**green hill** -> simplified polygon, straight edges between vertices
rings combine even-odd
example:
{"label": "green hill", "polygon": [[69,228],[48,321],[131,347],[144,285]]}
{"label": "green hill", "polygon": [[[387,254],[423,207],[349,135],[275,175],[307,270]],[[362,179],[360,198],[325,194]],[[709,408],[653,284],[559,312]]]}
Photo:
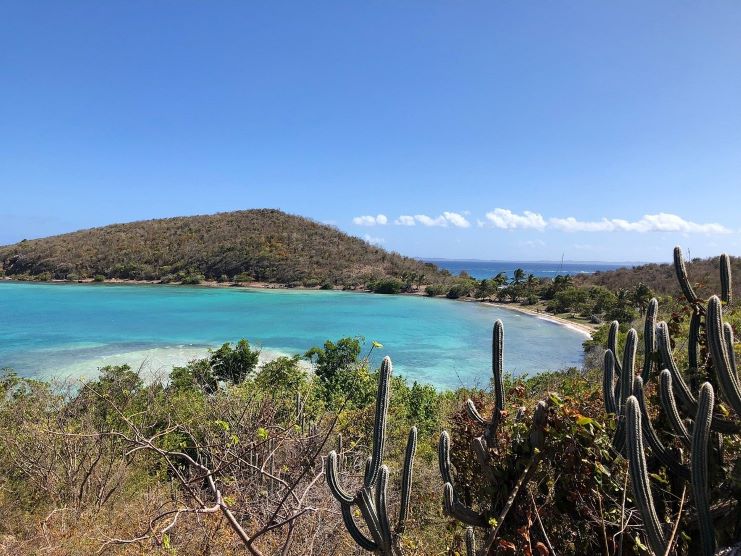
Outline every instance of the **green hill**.
{"label": "green hill", "polygon": [[300,286],[327,286],[358,287],[374,280],[393,277],[424,283],[435,283],[445,278],[447,273],[430,264],[389,252],[327,225],[277,210],[259,209],[195,216],[151,220],[105,226],[41,239],[28,240],[0,248],[0,274],[17,279],[54,279],[73,280],[94,278],[196,282],[201,279],[225,281],[258,281]]}

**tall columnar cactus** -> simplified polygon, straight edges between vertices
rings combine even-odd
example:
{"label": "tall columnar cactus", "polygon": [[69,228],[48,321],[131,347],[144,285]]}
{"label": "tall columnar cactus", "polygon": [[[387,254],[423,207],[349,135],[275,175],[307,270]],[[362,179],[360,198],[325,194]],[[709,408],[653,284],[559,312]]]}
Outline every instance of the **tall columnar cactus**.
{"label": "tall columnar cactus", "polygon": [[658,308],[658,302],[656,298],[652,298],[649,303],[646,311],[644,329],[644,361],[641,376],[644,382],[648,382],[655,364],[655,359],[654,355],[656,351],[656,327]]}
{"label": "tall columnar cactus", "polygon": [[[401,554],[400,539],[404,531],[409,509],[409,505],[412,483],[412,471],[417,442],[417,427],[411,427],[408,437],[402,474],[401,501],[398,518],[393,528],[389,519],[387,503],[388,467],[382,463],[386,436],[386,420],[390,397],[390,388],[392,365],[390,358],[386,356],[381,365],[377,395],[373,437],[372,452],[366,463],[363,485],[354,496],[349,493],[340,485],[338,466],[338,454],[334,450],[327,456],[325,472],[330,490],[340,504],[344,523],[353,540],[364,549],[384,556]],[[353,515],[353,506],[358,506],[371,538],[365,535],[356,524]]]}
{"label": "tall columnar cactus", "polygon": [[673,253],[674,259],[674,265],[676,276],[683,293],[690,304],[698,303],[698,299],[690,283],[683,257],[681,247],[676,246]]}
{"label": "tall columnar cactus", "polygon": [[[654,358],[657,351],[661,370],[658,390],[661,406],[671,426],[670,433],[679,438],[683,446],[691,450],[689,466],[683,463],[679,452],[664,445],[651,422],[644,397],[643,385],[652,367],[644,361],[643,377],[635,377],[624,368],[620,378],[633,382],[632,395],[621,405],[625,384],[620,384],[620,394],[616,397],[613,379],[617,362],[614,357],[617,347],[615,326],[611,325],[605,357],[603,381],[605,408],[608,413],[624,412],[626,449],[633,494],[641,515],[650,547],[655,554],[667,553],[669,540],[665,524],[658,517],[651,490],[645,442],[656,460],[668,469],[672,477],[690,483],[696,524],[695,531],[699,529],[699,545],[693,549],[706,556],[728,553],[727,549],[716,553],[716,533],[711,507],[711,497],[718,485],[713,484],[709,473],[711,453],[715,454],[714,473],[723,475],[722,459],[717,449],[711,450],[711,432],[738,435],[741,431],[741,381],[737,371],[732,327],[723,321],[723,303],[731,300],[730,260],[724,254],[721,258],[722,299],[712,295],[705,306],[697,297],[690,284],[680,249],[674,248],[675,271],[684,295],[693,308],[689,329],[688,345],[689,387],[673,356],[668,325],[664,322],[655,323],[657,306],[651,307],[647,314],[646,335],[655,329],[655,340],[645,338],[646,358]],[[710,381],[697,386],[702,375],[716,382],[723,398],[734,412],[714,411],[715,394]],[[704,326],[709,354],[709,359],[701,364],[698,351]],[[739,511],[738,500],[731,498],[713,502],[724,502]],[[684,531],[692,532],[691,526]]]}
{"label": "tall columnar cactus", "polygon": [[484,436],[486,440],[491,440],[495,438],[497,428],[501,419],[504,408],[505,401],[503,379],[503,324],[501,320],[497,320],[494,325],[492,335],[492,377],[495,399],[495,404],[492,411],[492,415],[488,423],[480,414],[471,399],[466,400],[466,408],[469,416],[481,425],[486,427]]}
{"label": "tall columnar cactus", "polygon": [[[620,453],[624,453],[625,441],[625,429],[624,408],[628,397],[633,394],[635,371],[635,362],[637,346],[637,334],[634,329],[630,329],[627,335],[623,353],[623,363],[619,370],[619,378],[613,390],[612,384],[615,368],[617,364],[616,354],[613,350],[617,349],[616,340],[607,341],[612,347],[608,349],[605,355],[603,381],[606,412],[616,415],[617,425],[612,442],[613,448]],[[611,324],[611,331],[617,327]]]}
{"label": "tall columnar cactus", "polygon": [[714,401],[714,394],[712,386],[706,382],[700,387],[699,403],[692,438],[692,491],[700,529],[702,554],[706,556],[711,556],[715,553],[716,541],[710,510],[710,505],[708,489],[708,454],[710,431]]}
{"label": "tall columnar cactus", "polygon": [[720,257],[720,267],[721,289],[721,299],[726,303],[732,303],[732,287],[731,264],[730,257],[726,254],[722,254]]}
{"label": "tall columnar cactus", "polygon": [[644,525],[649,543],[655,554],[660,555],[665,554],[667,543],[666,537],[655,509],[649,481],[649,476],[643,444],[643,437],[642,412],[639,406],[639,402],[635,396],[630,396],[626,403],[627,450],[629,463],[629,470],[634,498],[643,518]]}
{"label": "tall columnar cactus", "polygon": [[[531,455],[524,471],[515,484],[501,508],[493,507],[475,509],[466,505],[455,487],[450,456],[450,437],[446,430],[441,434],[438,446],[438,457],[441,476],[444,484],[443,491],[443,507],[445,514],[469,526],[466,535],[467,554],[471,556],[475,553],[474,533],[472,527],[479,527],[486,530],[486,537],[481,550],[481,554],[487,554],[497,537],[499,530],[519,493],[532,477],[537,469],[544,445],[548,406],[545,401],[540,401],[535,408],[529,440],[531,448]],[[484,428],[484,433],[472,441],[471,450],[482,472],[494,491],[500,488],[501,482],[496,475],[490,450],[496,441],[497,428],[504,415],[503,358],[503,324],[499,320],[494,324],[492,340],[492,367],[495,402],[490,421],[484,419],[469,398],[466,403],[466,409],[471,418]]]}
{"label": "tall columnar cactus", "polygon": [[733,334],[731,329],[723,324],[723,316],[721,302],[717,296],[712,296],[708,302],[706,323],[708,343],[712,359],[713,367],[722,395],[738,415],[741,415],[741,391],[735,365],[735,356],[733,350]]}

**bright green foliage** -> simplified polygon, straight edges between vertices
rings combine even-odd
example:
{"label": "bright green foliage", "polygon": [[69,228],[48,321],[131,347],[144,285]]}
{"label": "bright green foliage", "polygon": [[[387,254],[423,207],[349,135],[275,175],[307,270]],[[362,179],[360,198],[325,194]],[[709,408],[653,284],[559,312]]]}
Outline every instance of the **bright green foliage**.
{"label": "bright green foliage", "polygon": [[240,384],[254,372],[259,360],[259,351],[250,349],[250,343],[246,340],[241,338],[233,348],[230,343],[226,343],[216,350],[211,352],[209,360],[214,375],[218,380],[233,384]]}
{"label": "bright green foliage", "polygon": [[373,293],[388,294],[399,294],[404,286],[404,282],[396,278],[386,278],[368,283],[368,287]]}
{"label": "bright green foliage", "polygon": [[188,390],[199,389],[206,393],[213,393],[217,390],[218,382],[211,368],[211,363],[209,359],[200,359],[189,362],[187,365],[180,367],[174,367],[170,374],[170,386],[176,390]]}
{"label": "bright green foliage", "polygon": [[255,378],[255,384],[266,391],[274,390],[278,395],[290,393],[299,390],[306,384],[308,379],[306,372],[300,365],[300,356],[296,355],[291,357],[282,356],[265,363],[260,369]]}
{"label": "bright green foliage", "polygon": [[315,365],[315,373],[323,382],[331,382],[336,374],[342,369],[358,363],[361,350],[361,339],[345,337],[336,342],[326,341],[323,347],[313,347],[303,355]]}

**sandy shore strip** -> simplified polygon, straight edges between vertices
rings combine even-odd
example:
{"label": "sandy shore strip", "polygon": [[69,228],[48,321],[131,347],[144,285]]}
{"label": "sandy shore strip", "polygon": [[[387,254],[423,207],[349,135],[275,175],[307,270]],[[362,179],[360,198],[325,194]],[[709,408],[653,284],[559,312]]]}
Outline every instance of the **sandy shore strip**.
{"label": "sandy shore strip", "polygon": [[595,328],[586,324],[577,323],[557,316],[537,311],[521,306],[510,304],[491,302],[480,302],[484,305],[501,308],[518,312],[525,314],[563,326],[579,333],[587,337],[591,338]]}

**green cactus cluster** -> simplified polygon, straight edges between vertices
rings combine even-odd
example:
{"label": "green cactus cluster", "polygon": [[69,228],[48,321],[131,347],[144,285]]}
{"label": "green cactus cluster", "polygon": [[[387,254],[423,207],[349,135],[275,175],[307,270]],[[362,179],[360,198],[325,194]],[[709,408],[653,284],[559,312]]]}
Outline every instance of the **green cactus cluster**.
{"label": "green cactus cluster", "polygon": [[[385,357],[380,368],[373,433],[372,454],[367,458],[362,487],[354,494],[347,492],[340,484],[340,466],[343,457],[341,436],[338,440],[339,453],[334,450],[330,452],[326,460],[325,470],[327,483],[333,495],[340,504],[343,520],[350,535],[359,546],[368,551],[385,556],[398,556],[402,553],[400,540],[404,530],[409,511],[412,482],[412,472],[417,443],[417,427],[411,427],[408,437],[402,473],[401,500],[398,518],[393,528],[389,517],[387,491],[389,476],[388,467],[383,464],[384,448],[386,441],[386,424],[390,395],[392,365],[390,357]],[[370,536],[366,535],[356,524],[353,513],[353,506],[358,507]]]}
{"label": "green cactus cluster", "polygon": [[[474,526],[484,529],[484,541],[480,553],[488,554],[510,509],[513,505],[517,496],[524,488],[533,476],[539,464],[545,440],[545,429],[547,418],[548,404],[544,401],[539,401],[535,408],[529,440],[531,448],[531,455],[524,471],[508,495],[504,505],[498,512],[495,507],[475,509],[465,504],[455,487],[450,456],[450,437],[447,431],[443,431],[440,437],[438,447],[438,456],[440,472],[444,485],[443,489],[444,513],[468,526],[466,532],[466,548],[468,556],[474,556],[476,552]],[[471,450],[484,476],[496,492],[502,482],[496,476],[490,447],[495,445],[498,428],[504,417],[503,348],[503,323],[498,319],[493,327],[492,346],[492,368],[495,402],[490,419],[484,419],[471,399],[466,400],[466,409],[469,415],[483,430],[483,434],[472,441]]]}
{"label": "green cactus cluster", "polygon": [[[730,262],[726,254],[720,257],[722,297],[713,296],[704,304],[696,295],[688,277],[681,250],[678,246],[674,251],[674,268],[683,294],[692,309],[687,346],[687,373],[681,373],[672,353],[672,341],[667,322],[657,322],[658,302],[653,298],[648,306],[644,331],[644,363],[640,375],[636,373],[635,362],[637,334],[633,328],[627,333],[621,366],[617,360],[618,322],[611,323],[603,369],[603,394],[605,410],[616,418],[613,446],[616,452],[627,459],[633,495],[651,551],[658,556],[671,553],[676,536],[670,529],[671,525],[660,518],[659,506],[655,501],[648,461],[664,466],[672,480],[687,485],[695,510],[681,521],[685,534],[694,531],[700,533],[692,541],[691,550],[704,556],[732,553],[733,548],[718,549],[718,536],[715,525],[720,515],[740,515],[739,501],[730,488],[721,468],[723,435],[731,435],[736,443],[741,429],[741,383],[735,361],[733,330],[723,319],[723,306],[732,300]],[[682,448],[690,451],[689,461],[685,462],[681,449],[663,443],[651,420],[644,395],[644,385],[651,381],[656,362],[661,370],[657,386],[661,408],[668,424],[664,437],[677,439]],[[706,341],[708,355],[701,365],[698,347],[702,340]],[[739,540],[722,539],[733,544]],[[683,375],[688,375],[689,386]],[[715,397],[718,389],[721,399]]]}

